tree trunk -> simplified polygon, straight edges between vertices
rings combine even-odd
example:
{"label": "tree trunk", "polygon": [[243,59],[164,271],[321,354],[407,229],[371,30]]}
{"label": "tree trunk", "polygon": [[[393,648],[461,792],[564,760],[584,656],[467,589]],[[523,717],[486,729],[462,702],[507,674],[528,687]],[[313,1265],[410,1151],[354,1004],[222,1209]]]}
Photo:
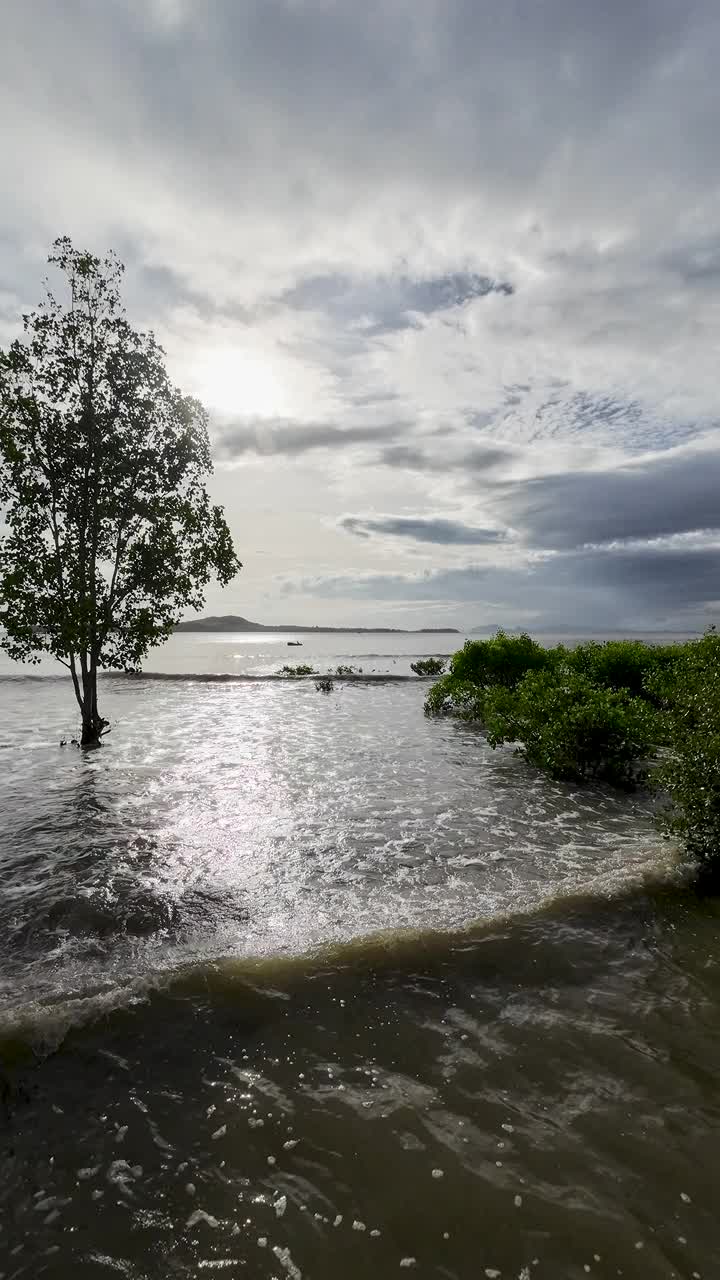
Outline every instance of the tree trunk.
{"label": "tree trunk", "polygon": [[103,733],[108,722],[99,715],[97,700],[97,669],[93,663],[83,672],[82,683],[82,700],[81,704],[82,722],[81,746],[88,747],[95,747],[100,746]]}

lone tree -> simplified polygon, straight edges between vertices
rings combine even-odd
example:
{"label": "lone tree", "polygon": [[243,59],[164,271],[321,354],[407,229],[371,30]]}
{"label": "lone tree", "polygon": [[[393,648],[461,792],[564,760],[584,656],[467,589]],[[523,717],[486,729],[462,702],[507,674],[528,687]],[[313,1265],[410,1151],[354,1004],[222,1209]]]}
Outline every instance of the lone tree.
{"label": "lone tree", "polygon": [[49,653],[69,668],[82,719],[82,745],[98,745],[107,725],[98,710],[97,679],[99,669],[134,670],[151,646],[168,637],[184,609],[203,607],[205,587],[213,575],[224,585],[241,569],[221,507],[211,505],[204,483],[212,468],[205,411],[199,401],[184,395],[168,380],[163,351],[151,333],[139,333],[128,324],[119,294],[124,266],[112,255],[103,260],[74,248],[68,238],[56,240],[49,261],[65,273],[70,295],[64,307],[50,292],[37,310],[23,317],[25,336],[0,353],[0,519],[7,528],[0,538],[0,644],[13,659],[35,663]]}

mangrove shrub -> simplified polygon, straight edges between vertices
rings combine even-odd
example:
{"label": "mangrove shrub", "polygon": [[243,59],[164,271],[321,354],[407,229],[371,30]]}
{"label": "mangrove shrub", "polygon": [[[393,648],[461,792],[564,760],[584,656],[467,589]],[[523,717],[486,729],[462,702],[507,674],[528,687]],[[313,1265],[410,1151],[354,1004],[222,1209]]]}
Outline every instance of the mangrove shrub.
{"label": "mangrove shrub", "polygon": [[499,634],[490,641],[468,643],[452,658],[449,672],[433,685],[426,698],[425,714],[451,713],[482,724],[492,747],[514,742],[526,760],[558,779],[580,782],[597,778],[620,786],[631,786],[644,779],[648,764],[662,747],[661,759],[653,771],[653,782],[665,792],[668,804],[660,819],[665,832],[681,839],[689,855],[704,868],[720,866],[720,636],[712,629],[702,640],[658,647],[633,640],[585,643],[574,649],[541,650],[530,637]]}
{"label": "mangrove shrub", "polygon": [[519,751],[528,762],[546,771],[554,778],[582,782],[598,778],[624,787],[634,785],[643,776],[645,763],[654,756],[658,730],[656,713],[643,699],[633,697],[625,690],[614,690],[595,685],[585,676],[571,670],[530,672],[513,691],[497,686],[485,695],[484,723],[489,743],[495,747],[507,742],[520,742]]}
{"label": "mangrove shrub", "polygon": [[589,642],[563,652],[563,659],[572,670],[586,677],[595,685],[616,691],[625,690],[633,696],[645,698],[658,706],[658,700],[652,691],[658,676],[664,674],[672,677],[672,669],[681,646],[650,645],[638,640],[618,640],[601,643]]}
{"label": "mangrove shrub", "polygon": [[449,671],[429,690],[425,703],[425,715],[436,715],[452,712],[464,719],[483,721],[486,690],[497,686],[508,689],[514,688],[528,671],[545,669],[555,662],[554,652],[544,649],[527,634],[510,635],[500,630],[489,640],[469,641],[451,658]]}
{"label": "mangrove shrub", "polygon": [[657,782],[667,793],[670,805],[660,819],[666,831],[682,840],[689,854],[704,866],[720,862],[720,635],[712,631],[700,640],[683,646],[670,679],[666,674],[656,680],[655,691],[662,702],[668,751],[657,771]]}

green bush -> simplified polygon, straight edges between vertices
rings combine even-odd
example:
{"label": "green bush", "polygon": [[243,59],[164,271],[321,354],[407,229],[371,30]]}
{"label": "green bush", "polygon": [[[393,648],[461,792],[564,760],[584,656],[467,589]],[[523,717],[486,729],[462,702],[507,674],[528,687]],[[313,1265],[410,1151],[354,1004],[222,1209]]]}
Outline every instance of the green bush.
{"label": "green bush", "polygon": [[488,641],[470,641],[452,658],[449,671],[433,684],[426,697],[425,713],[434,716],[450,711],[461,718],[482,722],[492,747],[513,741],[527,760],[555,778],[580,782],[598,778],[624,787],[643,781],[646,764],[656,756],[658,745],[665,748],[653,778],[668,796],[668,806],[660,821],[665,831],[681,839],[689,855],[705,870],[720,871],[720,637],[713,629],[701,640],[682,645],[654,646],[638,641],[589,642],[574,649],[544,650],[527,635],[509,636],[501,632]]}
{"label": "green bush", "polygon": [[334,686],[333,680],[331,676],[324,676],[315,681],[315,687],[316,691],[326,694],[333,692]]}
{"label": "green bush", "polygon": [[453,710],[455,689],[458,683],[449,672],[433,684],[427,693],[424,704],[424,713],[428,716],[438,716],[446,712]]}
{"label": "green bush", "polygon": [[421,659],[410,664],[411,671],[420,676],[439,676],[444,672],[446,663],[445,659],[430,657],[429,658]]}
{"label": "green bush", "polygon": [[485,692],[495,687],[514,688],[528,671],[548,669],[557,662],[557,652],[541,648],[528,634],[511,635],[499,630],[492,639],[481,641],[468,641],[451,659],[449,671],[429,691],[424,704],[425,714],[431,716],[452,712],[464,719],[482,721],[484,716]]}
{"label": "green bush", "polygon": [[682,839],[689,855],[706,868],[713,864],[720,867],[720,635],[711,630],[703,639],[683,646],[670,679],[665,673],[655,681],[655,690],[662,702],[669,752],[657,771],[656,781],[669,795],[669,807],[660,819],[666,832]]}
{"label": "green bush", "polygon": [[527,634],[509,635],[500,630],[491,639],[482,641],[469,641],[451,658],[450,673],[460,681],[468,681],[486,688],[498,685],[513,689],[529,670],[542,670],[552,663],[551,652],[543,648]]}
{"label": "green bush", "polygon": [[489,743],[495,747],[507,742],[521,742],[520,753],[532,764],[547,771],[554,778],[583,782],[592,779],[600,779],[624,786],[632,786],[642,779],[644,763],[654,757],[657,734],[657,714],[646,702],[627,693],[596,686],[585,676],[575,671],[561,670],[530,672],[513,691],[499,686],[485,694],[484,721]]}
{"label": "green bush", "polygon": [[306,676],[317,675],[316,670],[311,665],[301,664],[296,666],[284,665],[281,669],[280,674],[289,678],[293,678]]}
{"label": "green bush", "polygon": [[584,676],[597,686],[617,691],[625,688],[632,696],[643,697],[658,706],[658,699],[650,692],[659,674],[664,673],[671,676],[672,668],[682,647],[676,645],[662,646],[649,645],[641,641],[619,640],[602,643],[590,642],[564,652],[564,660],[572,670]]}
{"label": "green bush", "polygon": [[429,688],[424,705],[424,711],[427,716],[437,716],[451,712],[465,720],[482,720],[485,690],[472,682],[459,680],[449,672]]}
{"label": "green bush", "polygon": [[356,674],[362,673],[362,668],[357,668],[351,665],[345,665],[341,664],[336,667],[335,674],[337,678],[344,678]]}

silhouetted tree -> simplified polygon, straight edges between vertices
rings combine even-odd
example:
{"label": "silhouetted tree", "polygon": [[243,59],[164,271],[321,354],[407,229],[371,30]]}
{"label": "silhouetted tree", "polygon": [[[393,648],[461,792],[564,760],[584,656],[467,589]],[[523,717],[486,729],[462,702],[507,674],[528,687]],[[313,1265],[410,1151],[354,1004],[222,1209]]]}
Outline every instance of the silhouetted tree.
{"label": "silhouetted tree", "polygon": [[49,292],[37,310],[23,317],[25,335],[0,354],[0,502],[7,531],[0,538],[0,617],[6,631],[0,643],[13,659],[37,663],[44,652],[68,666],[82,717],[82,744],[97,745],[107,725],[98,711],[97,676],[100,668],[135,669],[150,647],[167,637],[185,609],[203,607],[205,587],[213,575],[224,585],[241,569],[221,507],[211,505],[204,481],[212,469],[205,411],[199,401],[183,395],[168,379],[162,350],[151,333],[136,332],[128,322],[119,296],[123,265],[112,255],[103,260],[73,248],[69,238],[57,239],[49,262],[65,273],[70,296],[64,306]]}

